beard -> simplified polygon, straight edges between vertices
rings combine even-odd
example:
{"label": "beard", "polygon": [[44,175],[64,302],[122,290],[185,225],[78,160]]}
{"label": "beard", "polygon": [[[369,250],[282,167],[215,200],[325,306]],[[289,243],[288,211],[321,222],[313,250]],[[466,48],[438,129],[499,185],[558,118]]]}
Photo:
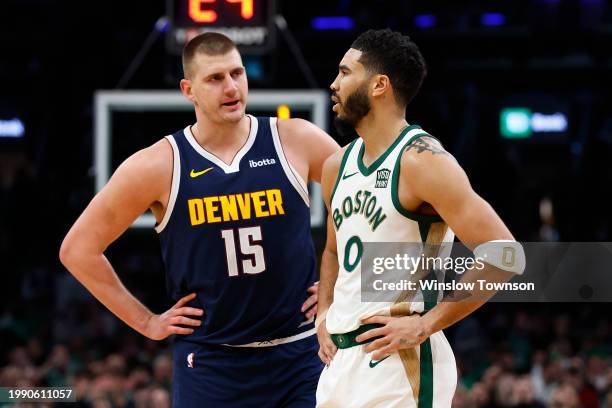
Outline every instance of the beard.
{"label": "beard", "polygon": [[369,113],[371,109],[371,105],[368,98],[367,91],[367,83],[364,81],[354,92],[347,97],[345,102],[341,104],[341,109],[334,119],[334,125],[336,129],[341,135],[346,136],[351,135],[355,133],[355,128],[361,119]]}

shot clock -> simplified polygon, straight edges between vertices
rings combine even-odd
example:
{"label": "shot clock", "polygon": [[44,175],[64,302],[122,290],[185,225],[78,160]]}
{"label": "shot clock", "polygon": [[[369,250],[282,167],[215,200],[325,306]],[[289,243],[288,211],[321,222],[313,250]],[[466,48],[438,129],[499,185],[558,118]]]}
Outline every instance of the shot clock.
{"label": "shot clock", "polygon": [[168,48],[171,52],[180,53],[185,43],[198,34],[208,31],[216,31],[225,34],[237,44],[242,52],[256,54],[265,53],[273,46],[274,38],[273,32],[274,0],[167,0],[167,10],[171,23],[171,28],[168,32],[167,41]]}

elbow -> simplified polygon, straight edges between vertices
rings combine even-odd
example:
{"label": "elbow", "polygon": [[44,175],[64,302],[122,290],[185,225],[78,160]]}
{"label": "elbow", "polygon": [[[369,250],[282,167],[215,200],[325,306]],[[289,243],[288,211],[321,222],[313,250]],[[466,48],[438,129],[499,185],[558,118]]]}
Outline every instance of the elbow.
{"label": "elbow", "polygon": [[68,268],[68,264],[70,263],[71,253],[71,247],[68,239],[66,238],[65,238],[62,243],[60,247],[59,253],[59,257],[61,264],[67,268]]}
{"label": "elbow", "polygon": [[328,257],[333,260],[337,260],[338,255],[335,247],[325,247],[323,251],[323,256]]}
{"label": "elbow", "polygon": [[74,276],[79,280],[81,280],[87,269],[91,269],[92,261],[95,261],[96,255],[101,255],[102,253],[97,247],[93,246],[89,239],[85,234],[75,233],[71,231],[64,239],[59,250],[59,259],[63,266]]}
{"label": "elbow", "polygon": [[60,248],[59,253],[59,259],[62,264],[68,271],[72,272],[74,263],[77,256],[77,251],[76,246],[72,239],[68,235],[63,241]]}

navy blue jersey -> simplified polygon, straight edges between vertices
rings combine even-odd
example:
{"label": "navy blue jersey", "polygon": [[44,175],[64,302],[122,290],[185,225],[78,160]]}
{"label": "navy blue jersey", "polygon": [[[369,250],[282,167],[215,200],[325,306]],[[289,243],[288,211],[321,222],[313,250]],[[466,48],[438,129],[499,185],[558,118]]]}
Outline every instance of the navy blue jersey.
{"label": "navy blue jersey", "polygon": [[285,158],[277,131],[275,118],[257,118],[249,116],[252,124],[248,139],[229,166],[199,145],[188,128],[167,137],[174,150],[174,167],[170,198],[165,216],[156,228],[160,238],[169,294],[174,301],[194,291],[198,297],[188,305],[204,309],[203,323],[193,334],[180,337],[188,341],[206,344],[242,344],[291,336],[312,328],[300,309],[308,295],[307,288],[315,282],[315,256],[310,230],[310,217],[307,189],[304,182]]}

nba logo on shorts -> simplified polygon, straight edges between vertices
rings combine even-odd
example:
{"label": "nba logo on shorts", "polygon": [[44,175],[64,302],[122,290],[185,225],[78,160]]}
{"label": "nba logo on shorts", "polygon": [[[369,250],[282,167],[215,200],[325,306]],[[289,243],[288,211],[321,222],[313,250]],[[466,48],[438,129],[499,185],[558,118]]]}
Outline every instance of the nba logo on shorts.
{"label": "nba logo on shorts", "polygon": [[389,180],[390,174],[391,173],[389,169],[382,169],[377,171],[375,188],[386,188]]}
{"label": "nba logo on shorts", "polygon": [[194,353],[189,353],[187,357],[187,362],[188,368],[194,368],[194,363],[195,357]]}

